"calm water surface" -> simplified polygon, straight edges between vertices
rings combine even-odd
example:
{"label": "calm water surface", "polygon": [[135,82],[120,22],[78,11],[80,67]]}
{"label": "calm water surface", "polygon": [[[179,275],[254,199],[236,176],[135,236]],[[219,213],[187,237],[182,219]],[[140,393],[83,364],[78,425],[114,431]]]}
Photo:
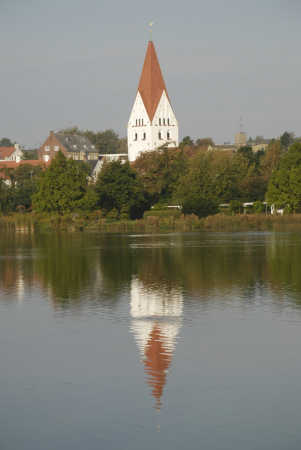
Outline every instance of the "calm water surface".
{"label": "calm water surface", "polygon": [[2,233],[0,239],[0,450],[135,449],[278,450],[301,449],[301,233],[221,233],[142,235],[31,235]]}

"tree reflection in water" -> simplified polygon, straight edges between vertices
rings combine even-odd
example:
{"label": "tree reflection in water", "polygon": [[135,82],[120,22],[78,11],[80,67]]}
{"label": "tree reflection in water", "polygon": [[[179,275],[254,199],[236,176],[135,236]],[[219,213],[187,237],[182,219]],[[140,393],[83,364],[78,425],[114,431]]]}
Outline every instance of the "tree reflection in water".
{"label": "tree reflection in water", "polygon": [[301,305],[301,279],[299,272],[301,249],[301,235],[296,233],[208,233],[142,236],[87,234],[83,233],[23,234],[3,232],[0,241],[0,288],[2,292],[16,294],[20,300],[24,291],[40,286],[55,308],[68,309],[83,307],[88,303],[104,304],[113,308],[125,292],[131,293],[131,279],[141,280],[145,288],[160,291],[162,284],[174,290],[186,293],[193,301],[205,303],[227,298],[231,302],[231,293],[239,290],[251,303],[259,289],[264,288],[275,294],[272,300],[281,306],[284,297],[295,305]]}

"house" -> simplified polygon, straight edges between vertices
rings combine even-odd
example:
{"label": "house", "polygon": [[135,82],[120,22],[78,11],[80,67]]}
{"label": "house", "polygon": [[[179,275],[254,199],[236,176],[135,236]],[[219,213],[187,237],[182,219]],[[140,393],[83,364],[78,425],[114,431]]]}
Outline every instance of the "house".
{"label": "house", "polygon": [[23,153],[18,143],[13,146],[9,147],[0,147],[0,161],[19,161],[22,159],[23,155]]}
{"label": "house", "polygon": [[38,159],[47,162],[54,158],[58,151],[60,151],[68,158],[75,160],[89,161],[90,160],[98,160],[99,153],[95,146],[91,144],[91,143],[87,137],[75,134],[67,134],[60,132],[55,133],[54,131],[50,131],[49,135],[38,151]]}
{"label": "house", "polygon": [[233,152],[237,151],[237,149],[234,145],[230,144],[226,144],[222,145],[209,145],[207,150],[210,151],[229,152]]}
{"label": "house", "polygon": [[179,135],[178,123],[169,98],[153,42],[149,40],[142,71],[135,100],[130,116],[127,129],[128,141],[128,149],[129,161],[132,162],[143,152],[154,150],[159,148],[165,145],[169,147],[178,147],[179,141],[178,135]]}
{"label": "house", "polygon": [[269,144],[269,140],[268,142],[267,140],[260,143],[252,143],[251,146],[253,152],[256,153],[259,151],[265,151],[267,148]]}

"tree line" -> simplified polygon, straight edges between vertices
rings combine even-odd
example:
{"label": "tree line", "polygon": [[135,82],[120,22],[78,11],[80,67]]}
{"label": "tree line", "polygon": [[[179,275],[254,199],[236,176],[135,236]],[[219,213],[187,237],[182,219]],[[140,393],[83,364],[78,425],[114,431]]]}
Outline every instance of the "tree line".
{"label": "tree line", "polygon": [[158,150],[143,153],[132,165],[118,161],[105,163],[95,183],[91,181],[89,167],[85,162],[69,160],[60,151],[47,169],[23,164],[16,169],[1,169],[2,175],[0,183],[0,209],[2,213],[21,210],[63,214],[78,211],[92,211],[100,208],[103,215],[112,219],[132,219],[141,218],[144,212],[153,206],[160,208],[165,205],[180,205],[184,214],[196,214],[199,218],[218,212],[220,204],[231,203],[233,211],[239,210],[238,205],[244,202],[262,202],[266,200],[278,207],[286,208],[287,212],[298,212],[301,208],[301,143],[279,138],[271,141],[266,151],[253,152],[251,147],[245,146],[234,152],[208,151],[203,142],[195,143],[185,143],[176,149],[162,148]]}

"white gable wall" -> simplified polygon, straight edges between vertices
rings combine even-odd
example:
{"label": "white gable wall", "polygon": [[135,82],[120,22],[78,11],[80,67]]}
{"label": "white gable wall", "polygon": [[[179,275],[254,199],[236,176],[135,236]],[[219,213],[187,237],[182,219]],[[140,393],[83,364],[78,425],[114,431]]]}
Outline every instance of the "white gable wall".
{"label": "white gable wall", "polygon": [[[145,151],[150,151],[156,149],[164,144],[168,143],[169,147],[178,147],[178,124],[175,116],[165,91],[164,90],[160,100],[152,122],[151,122],[149,118],[141,96],[139,92],[137,94],[128,124],[128,149],[129,161],[135,161],[139,154]],[[158,137],[160,132],[161,139]],[[146,137],[144,140],[144,132]]]}
{"label": "white gable wall", "polygon": [[[168,147],[178,147],[178,137],[179,133],[178,128],[178,123],[165,91],[163,91],[162,95],[160,100],[152,122],[152,137],[153,149],[156,149],[164,144],[168,144]],[[159,139],[159,132],[161,135],[161,139]],[[169,134],[169,140],[168,137],[168,132]]]}
{"label": "white gable wall", "polygon": [[[128,153],[129,161],[135,161],[139,154],[144,151],[148,151],[152,149],[151,127],[151,123],[149,118],[141,96],[138,91],[132,110],[128,124]],[[147,139],[143,139],[145,133]]]}

